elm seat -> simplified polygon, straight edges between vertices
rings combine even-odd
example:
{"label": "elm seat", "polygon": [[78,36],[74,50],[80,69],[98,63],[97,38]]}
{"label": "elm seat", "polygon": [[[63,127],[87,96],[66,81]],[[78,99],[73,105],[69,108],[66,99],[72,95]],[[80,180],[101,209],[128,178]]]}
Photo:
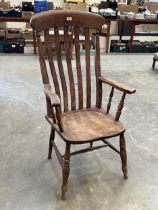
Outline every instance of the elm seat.
{"label": "elm seat", "polygon": [[[67,189],[67,185],[70,169],[70,156],[92,151],[104,147],[108,147],[118,153],[121,159],[123,175],[124,175],[124,179],[127,179],[127,160],[125,140],[124,134],[125,130],[124,125],[120,122],[120,118],[124,104],[125,98],[127,94],[133,94],[136,90],[109,78],[102,76],[101,72],[100,57],[100,51],[99,34],[105,22],[104,18],[98,15],[86,12],[70,11],[63,11],[58,10],[54,11],[50,11],[37,14],[32,17],[31,24],[37,35],[37,39],[39,56],[40,66],[46,99],[46,105],[47,111],[46,118],[51,126],[51,131],[49,141],[48,159],[51,159],[53,147],[62,168],[62,176],[61,197],[64,201]],[[110,112],[115,89],[117,89],[116,93],[120,92],[120,99],[114,117]],[[102,105],[102,86],[107,84],[110,88],[110,92],[104,112]],[[55,133],[57,133],[66,144],[64,156],[61,154],[55,142]],[[73,32],[75,54],[74,59],[71,59],[69,31]],[[90,53],[91,45],[91,40],[90,33],[91,29],[95,31],[95,40],[94,44],[95,50],[95,54],[93,58]],[[106,140],[113,137],[118,135],[120,147],[119,150]],[[64,58],[61,54],[60,36],[59,30],[63,30],[63,35],[65,51],[65,55]],[[84,37],[85,54],[81,58],[80,49],[80,38],[81,32]],[[75,149],[78,144],[84,144],[87,143],[89,147],[71,152],[71,147],[76,144]],[[50,30],[54,29],[55,56],[52,51]],[[41,32],[44,32],[45,50],[43,47],[40,36]],[[96,141],[100,141],[102,144],[94,145]],[[92,64],[94,64],[95,59],[95,68],[92,68]],[[96,88],[91,88],[93,84]],[[92,94],[94,99],[92,104]]]}
{"label": "elm seat", "polygon": [[158,61],[158,52],[157,52],[154,54],[152,67],[154,70],[155,66],[156,61]]}
{"label": "elm seat", "polygon": [[[106,112],[102,109],[88,109],[90,110],[72,111],[73,112],[64,113],[61,117],[63,125],[63,130],[65,131],[61,133],[62,136],[65,141],[69,141],[74,144],[79,143],[85,143],[93,141],[97,141],[97,140],[109,138],[117,135],[125,131],[124,125],[119,121],[115,121],[115,118],[110,114],[106,114]],[[53,125],[53,123],[51,119],[47,118],[49,122]],[[56,130],[59,132],[58,126],[54,125]]]}

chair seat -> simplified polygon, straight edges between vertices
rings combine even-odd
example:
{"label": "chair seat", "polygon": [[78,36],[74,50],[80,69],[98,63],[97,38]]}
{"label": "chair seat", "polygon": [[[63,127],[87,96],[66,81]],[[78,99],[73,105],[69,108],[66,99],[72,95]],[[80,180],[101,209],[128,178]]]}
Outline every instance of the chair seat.
{"label": "chair seat", "polygon": [[[74,111],[68,112],[62,114],[62,120],[64,132],[60,133],[61,137],[65,140],[75,144],[76,143],[85,143],[102,139],[108,138],[119,135],[120,133],[124,132],[125,129],[123,125],[120,121],[115,121],[114,117],[110,114],[106,114],[105,110],[101,109],[86,109],[88,110]],[[53,125],[58,132],[58,126],[53,124]],[[50,122],[51,122],[49,118],[48,120]]]}

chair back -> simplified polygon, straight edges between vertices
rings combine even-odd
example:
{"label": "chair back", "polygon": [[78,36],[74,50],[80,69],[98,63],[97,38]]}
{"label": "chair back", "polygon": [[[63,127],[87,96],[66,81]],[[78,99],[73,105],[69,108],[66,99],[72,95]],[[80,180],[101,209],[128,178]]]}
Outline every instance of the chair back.
{"label": "chair back", "polygon": [[[65,112],[73,110],[80,110],[84,108],[91,108],[92,100],[91,94],[92,92],[91,84],[93,78],[96,82],[96,107],[101,103],[101,98],[98,76],[102,75],[101,74],[100,65],[100,54],[99,33],[104,23],[104,18],[98,15],[86,12],[59,10],[55,11],[49,11],[36,14],[32,17],[31,21],[31,25],[36,32],[37,36],[38,49],[39,53],[39,58],[43,82],[44,84],[48,84],[53,85],[56,93],[60,98],[63,104],[62,109]],[[92,79],[92,68],[94,65],[94,60],[91,64],[91,46],[90,29],[94,29],[96,31],[95,42],[95,59],[94,76]],[[69,34],[73,29],[73,33],[75,52],[75,59],[71,59],[70,38]],[[84,63],[85,64],[81,63],[80,42],[80,35],[82,31],[82,42],[84,42],[85,50],[85,56]],[[61,50],[60,37],[59,30],[62,29],[64,38],[65,54],[66,54],[65,59],[62,55]],[[50,30],[53,30],[54,36],[55,52],[55,56],[52,50],[52,43],[51,39]],[[40,34],[44,31],[44,35],[45,51],[42,43]],[[48,72],[48,67],[49,65],[50,72]],[[68,104],[70,100],[71,105]],[[84,100],[86,102],[84,105]],[[53,81],[53,84],[50,83]]]}

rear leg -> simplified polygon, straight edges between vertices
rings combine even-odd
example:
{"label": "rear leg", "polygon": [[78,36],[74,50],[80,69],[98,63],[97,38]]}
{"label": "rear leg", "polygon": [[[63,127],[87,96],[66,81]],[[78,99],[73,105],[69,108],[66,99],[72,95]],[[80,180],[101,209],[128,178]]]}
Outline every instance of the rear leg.
{"label": "rear leg", "polygon": [[53,147],[53,143],[55,136],[55,131],[53,127],[51,127],[51,131],[49,140],[49,144],[48,155],[48,159],[51,159],[51,156]]}
{"label": "rear leg", "polygon": [[127,168],[127,159],[126,148],[126,144],[124,134],[123,132],[120,136],[120,155],[122,163],[122,170],[124,175],[124,179],[127,179],[128,178],[128,174],[127,176],[128,173]]}

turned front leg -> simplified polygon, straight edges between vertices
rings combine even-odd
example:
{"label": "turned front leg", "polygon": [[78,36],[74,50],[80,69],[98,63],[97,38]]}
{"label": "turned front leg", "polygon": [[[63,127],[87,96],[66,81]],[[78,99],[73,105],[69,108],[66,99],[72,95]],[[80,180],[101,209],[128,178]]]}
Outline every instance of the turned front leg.
{"label": "turned front leg", "polygon": [[124,175],[124,179],[127,179],[128,178],[127,171],[127,158],[126,149],[126,145],[124,135],[124,134],[123,132],[120,136],[120,155],[122,163],[122,170]]}
{"label": "turned front leg", "polygon": [[66,146],[65,153],[63,161],[62,170],[63,181],[61,189],[62,190],[62,194],[61,199],[64,200],[65,200],[65,194],[67,190],[67,185],[70,169],[70,144],[68,143],[66,143]]}

